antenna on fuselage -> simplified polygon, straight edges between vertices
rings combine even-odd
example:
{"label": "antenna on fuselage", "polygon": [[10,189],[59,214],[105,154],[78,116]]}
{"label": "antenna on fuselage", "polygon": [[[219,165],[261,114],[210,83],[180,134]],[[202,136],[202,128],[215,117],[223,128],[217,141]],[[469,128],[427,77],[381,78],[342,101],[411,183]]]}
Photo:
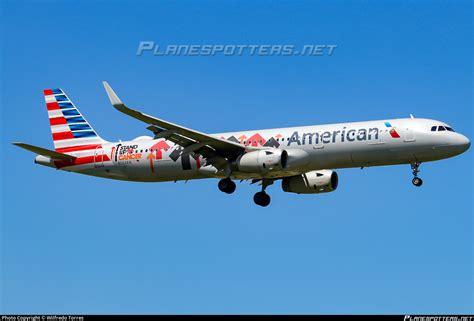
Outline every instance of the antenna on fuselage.
{"label": "antenna on fuselage", "polygon": [[412,119],[416,118],[411,114],[410,113],[410,118]]}

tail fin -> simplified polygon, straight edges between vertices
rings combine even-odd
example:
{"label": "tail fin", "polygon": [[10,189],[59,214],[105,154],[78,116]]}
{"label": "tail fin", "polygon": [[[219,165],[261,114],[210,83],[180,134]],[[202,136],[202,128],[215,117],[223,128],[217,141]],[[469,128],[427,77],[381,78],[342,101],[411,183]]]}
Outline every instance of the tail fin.
{"label": "tail fin", "polygon": [[100,146],[105,141],[98,136],[96,132],[79,111],[67,96],[61,89],[45,89],[44,93],[55,150],[58,152],[64,153],[82,150],[93,149]]}

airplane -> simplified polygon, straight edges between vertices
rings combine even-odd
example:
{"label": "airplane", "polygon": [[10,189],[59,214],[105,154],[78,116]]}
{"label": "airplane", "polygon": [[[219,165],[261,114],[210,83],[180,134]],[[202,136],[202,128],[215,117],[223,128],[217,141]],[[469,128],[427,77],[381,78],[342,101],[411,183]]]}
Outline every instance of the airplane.
{"label": "airplane", "polygon": [[178,125],[146,114],[128,107],[122,102],[108,83],[104,81],[103,86],[114,109],[146,123],[153,136],[141,136],[129,141],[108,142],[100,137],[62,89],[45,89],[44,94],[54,146],[52,150],[18,142],[12,144],[37,154],[34,163],[69,172],[125,181],[152,182],[176,181],[209,178],[217,178],[219,191],[230,194],[236,190],[235,180],[247,181],[261,185],[261,190],[254,195],[254,203],[265,208],[270,204],[270,197],[266,192],[267,187],[280,179],[283,191],[301,194],[314,194],[331,192],[337,190],[339,178],[335,168],[358,168],[387,165],[410,164],[413,176],[412,184],[419,187],[424,181],[418,176],[420,163],[439,160],[459,155],[470,148],[470,140],[441,121],[413,117],[407,118],[271,129],[208,134]]}

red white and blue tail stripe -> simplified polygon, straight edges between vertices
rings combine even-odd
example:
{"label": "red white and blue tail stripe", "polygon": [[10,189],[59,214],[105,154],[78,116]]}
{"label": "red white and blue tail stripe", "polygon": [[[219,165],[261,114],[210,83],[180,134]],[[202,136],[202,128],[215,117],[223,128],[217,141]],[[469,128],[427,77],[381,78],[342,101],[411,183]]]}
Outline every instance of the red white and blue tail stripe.
{"label": "red white and blue tail stripe", "polygon": [[93,150],[102,145],[105,141],[97,135],[96,131],[91,126],[67,96],[61,89],[44,89],[45,98],[55,150],[62,153],[67,153],[84,150]]}

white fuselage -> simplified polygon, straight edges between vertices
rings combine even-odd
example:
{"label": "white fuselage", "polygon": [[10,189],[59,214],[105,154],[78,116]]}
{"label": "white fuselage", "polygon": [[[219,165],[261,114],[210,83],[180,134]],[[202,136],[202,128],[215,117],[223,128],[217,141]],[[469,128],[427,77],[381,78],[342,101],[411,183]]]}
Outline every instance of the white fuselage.
{"label": "white fuselage", "polygon": [[[274,171],[267,173],[244,173],[234,167],[229,177],[239,179],[255,179],[267,177],[277,178],[296,175],[313,170],[418,163],[443,159],[457,155],[469,148],[470,142],[465,136],[451,131],[431,131],[432,126],[448,126],[436,120],[408,118],[360,122],[259,130],[250,130],[238,132],[213,134],[212,136],[236,142],[249,147],[274,148],[289,150],[296,149],[308,155],[309,162],[300,167],[289,170]],[[58,167],[63,170],[107,178],[133,181],[152,182],[185,180],[214,177],[201,169],[206,161],[193,154],[180,155],[181,147],[163,139],[153,139],[149,137],[141,137],[134,140],[103,144],[95,150],[72,152],[73,157],[88,159],[82,163],[71,166],[58,165],[42,156],[37,156],[36,163]]]}

